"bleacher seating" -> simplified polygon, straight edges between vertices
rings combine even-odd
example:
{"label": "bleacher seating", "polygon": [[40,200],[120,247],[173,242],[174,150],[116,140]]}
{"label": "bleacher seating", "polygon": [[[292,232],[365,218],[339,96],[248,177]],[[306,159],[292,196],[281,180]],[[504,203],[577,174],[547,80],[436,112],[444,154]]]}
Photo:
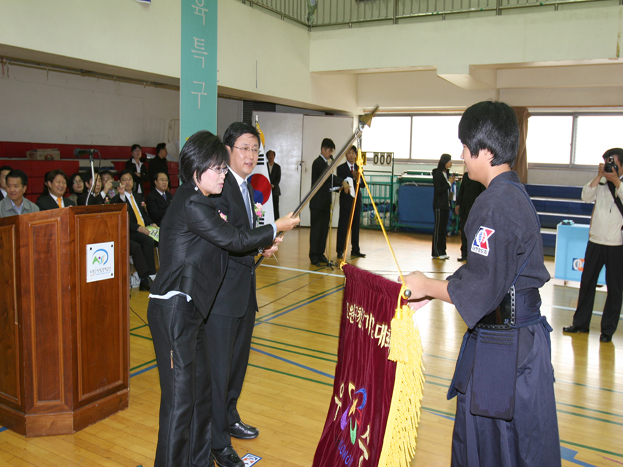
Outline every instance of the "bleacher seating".
{"label": "bleacher seating", "polygon": [[570,186],[538,185],[526,184],[526,189],[538,213],[541,224],[541,231],[545,255],[553,256],[555,253],[556,239],[556,233],[557,225],[564,220],[571,220],[577,224],[590,224],[591,216],[593,208],[593,203],[586,203],[581,200],[581,195],[582,187]]}
{"label": "bleacher seating", "polygon": [[[79,171],[87,171],[89,167],[89,160],[87,156],[75,157],[74,150],[78,148],[83,149],[96,149],[100,152],[102,161],[101,169],[114,169],[117,173],[125,168],[126,161],[130,159],[130,146],[122,146],[82,145],[65,144],[12,142],[0,142],[0,165],[9,165],[13,168],[23,170],[29,177],[28,189],[25,196],[34,203],[43,191],[45,173],[54,169],[62,169],[68,176]],[[57,148],[60,153],[60,160],[27,160],[26,155],[27,151],[44,148]],[[171,191],[173,194],[179,185],[178,176],[178,164],[174,162],[168,162],[171,186]],[[156,154],[156,147],[142,147],[143,153]],[[95,168],[99,163],[99,156],[95,155]],[[149,192],[149,183],[145,183],[146,194]]]}

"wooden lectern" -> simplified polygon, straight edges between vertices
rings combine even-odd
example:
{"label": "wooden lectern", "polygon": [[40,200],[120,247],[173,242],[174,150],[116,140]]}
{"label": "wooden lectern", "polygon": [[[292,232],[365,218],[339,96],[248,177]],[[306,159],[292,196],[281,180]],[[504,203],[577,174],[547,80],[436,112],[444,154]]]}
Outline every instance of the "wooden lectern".
{"label": "wooden lectern", "polygon": [[[26,436],[70,434],[128,407],[129,393],[129,331],[128,218],[125,204],[62,208],[0,219],[0,424]],[[92,251],[94,244],[112,245],[111,257]],[[108,277],[101,281],[102,276],[93,276],[107,270]],[[87,261],[92,265],[88,272],[92,281],[87,282]],[[97,270],[92,267],[104,263],[108,265]]]}

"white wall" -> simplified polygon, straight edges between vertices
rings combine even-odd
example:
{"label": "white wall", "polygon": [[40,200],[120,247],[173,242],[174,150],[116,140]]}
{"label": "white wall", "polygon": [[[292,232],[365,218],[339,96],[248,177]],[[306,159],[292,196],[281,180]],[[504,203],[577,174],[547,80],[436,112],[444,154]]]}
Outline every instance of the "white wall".
{"label": "white wall", "polygon": [[0,141],[44,142],[61,144],[128,145],[135,143],[147,146],[153,146],[167,140],[169,121],[179,118],[179,93],[176,91],[97,79],[75,75],[10,65],[0,77],[0,97],[3,118],[0,127]]}

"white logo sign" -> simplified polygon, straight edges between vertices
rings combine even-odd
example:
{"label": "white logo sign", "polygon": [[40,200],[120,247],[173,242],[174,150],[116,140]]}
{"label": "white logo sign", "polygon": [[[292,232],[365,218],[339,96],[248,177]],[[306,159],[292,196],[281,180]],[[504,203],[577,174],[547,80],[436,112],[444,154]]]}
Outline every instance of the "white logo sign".
{"label": "white logo sign", "polygon": [[87,267],[87,283],[114,278],[114,242],[108,242],[104,243],[92,244],[87,245],[86,257]]}

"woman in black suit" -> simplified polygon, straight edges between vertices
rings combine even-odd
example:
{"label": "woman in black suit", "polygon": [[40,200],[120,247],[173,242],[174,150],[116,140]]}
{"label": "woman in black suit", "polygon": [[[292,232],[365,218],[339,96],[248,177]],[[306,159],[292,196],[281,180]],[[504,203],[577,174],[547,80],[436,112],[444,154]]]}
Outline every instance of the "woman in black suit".
{"label": "woman in black suit", "polygon": [[438,167],[432,171],[434,191],[433,205],[435,220],[432,244],[432,257],[435,259],[450,259],[446,252],[446,235],[450,209],[450,199],[449,195],[451,187],[456,177],[449,175],[449,170],[452,165],[451,155],[447,154],[443,154],[438,163]]}
{"label": "woman in black suit", "polygon": [[141,145],[135,144],[131,148],[131,158],[126,163],[126,169],[131,170],[134,181],[134,191],[141,194],[144,194],[144,190],[143,183],[148,181],[148,174],[145,162],[141,160],[142,152]]}
{"label": "woman in black suit", "polygon": [[209,465],[211,444],[211,406],[210,373],[204,324],[225,274],[229,252],[246,252],[265,246],[271,246],[264,254],[271,255],[277,248],[272,245],[277,231],[291,230],[300,220],[289,217],[279,219],[275,223],[255,229],[237,229],[228,223],[225,215],[214,210],[207,201],[210,195],[220,194],[227,173],[228,151],[218,137],[206,131],[200,131],[189,138],[185,144],[179,159],[180,177],[184,183],[179,187],[160,228],[160,269],[152,286],[148,310],[148,319],[156,354],[161,386],[160,424],[155,463],[156,467],[171,466]]}

